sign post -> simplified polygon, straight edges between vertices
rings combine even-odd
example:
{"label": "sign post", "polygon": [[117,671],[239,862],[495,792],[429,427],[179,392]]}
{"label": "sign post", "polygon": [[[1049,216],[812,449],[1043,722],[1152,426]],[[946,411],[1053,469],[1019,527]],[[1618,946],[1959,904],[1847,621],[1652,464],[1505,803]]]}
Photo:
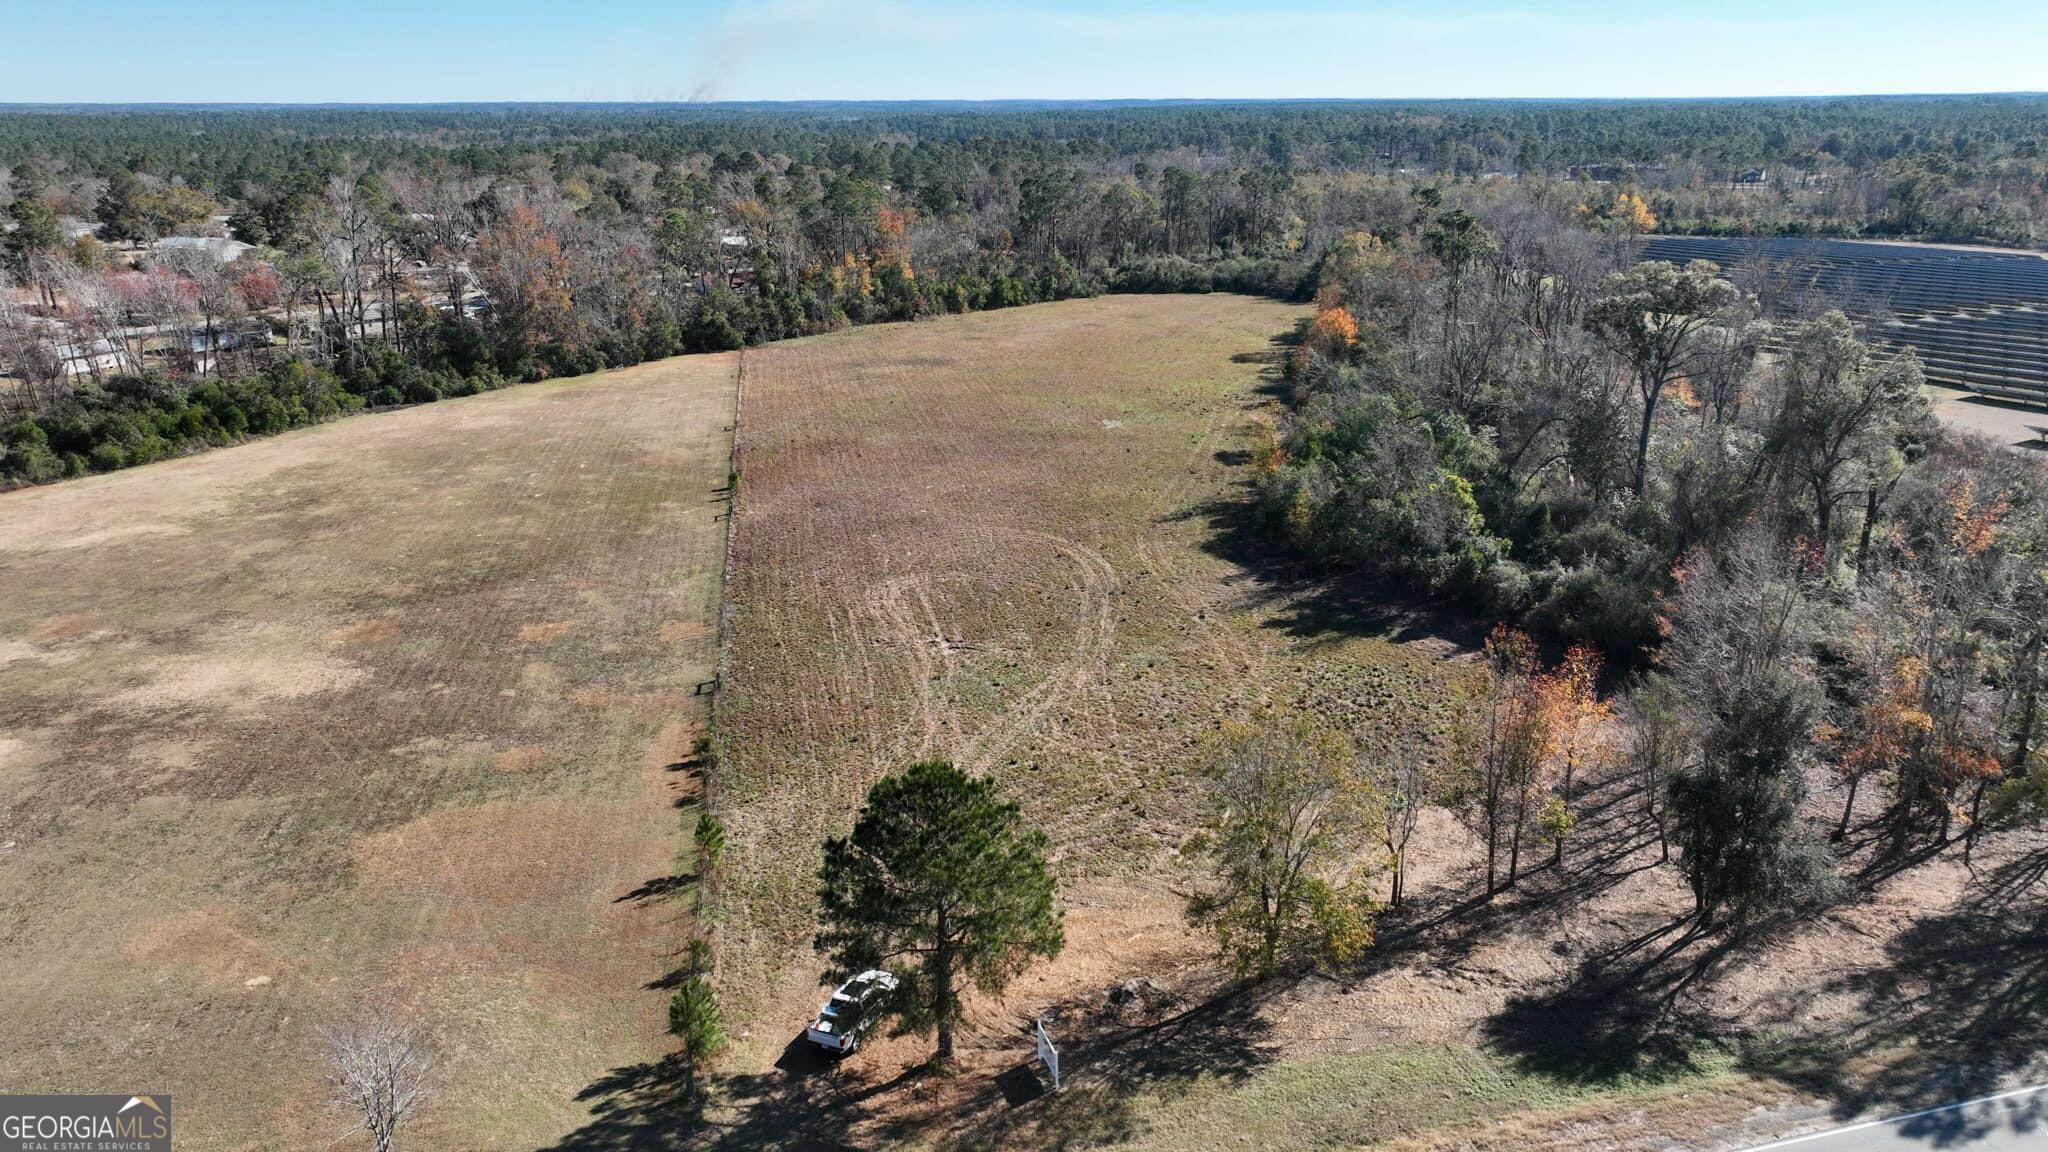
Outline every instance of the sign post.
{"label": "sign post", "polygon": [[1045,1028],[1042,1018],[1036,1021],[1036,1055],[1044,1064],[1048,1070],[1055,1092],[1061,1089],[1061,1080],[1058,1053]]}

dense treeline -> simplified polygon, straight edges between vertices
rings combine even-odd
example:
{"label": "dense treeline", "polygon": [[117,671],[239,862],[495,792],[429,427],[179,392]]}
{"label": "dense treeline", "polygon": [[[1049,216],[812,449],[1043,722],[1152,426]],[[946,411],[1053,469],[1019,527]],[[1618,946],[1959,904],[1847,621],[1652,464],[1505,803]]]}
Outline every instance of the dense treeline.
{"label": "dense treeline", "polygon": [[[67,471],[152,456],[133,442],[51,435],[56,427],[120,429],[149,385],[106,387],[119,378],[218,379],[334,372],[342,393],[374,406],[863,324],[1114,291],[1248,291],[1303,299],[1350,236],[1396,237],[1409,223],[1411,189],[1524,188],[1522,198],[1610,230],[1840,231],[2032,242],[2045,215],[2038,97],[1784,101],[679,106],[571,105],[354,108],[18,108],[0,112],[0,164],[6,167],[4,260],[14,291],[0,291],[0,364],[22,383],[0,394],[11,442],[50,441]],[[237,258],[164,239],[210,234],[255,246]],[[49,460],[22,450],[0,472],[21,479],[49,475]],[[1756,165],[1773,171],[1761,186],[1735,180]]]}
{"label": "dense treeline", "polygon": [[1575,647],[1566,664],[1608,661],[1640,676],[1624,703],[1643,795],[1709,919],[1823,895],[1833,884],[1826,854],[1798,819],[1810,767],[1826,767],[1847,790],[1835,835],[1850,831],[1864,785],[1888,792],[1883,826],[1899,843],[1942,842],[2038,804],[2048,772],[2040,747],[2048,486],[2037,463],[1941,428],[1932,418],[1911,350],[1891,355],[1836,310],[1764,322],[1752,295],[1711,266],[1634,262],[1642,205],[1629,200],[1593,230],[1570,203],[1517,191],[1447,201],[1425,191],[1399,226],[1345,236],[1316,270],[1318,310],[1289,361],[1290,409],[1260,461],[1262,504],[1274,531],[1323,563],[1376,570],[1506,621],[1487,647],[1488,671],[1449,791],[1489,846],[1488,885],[1515,882],[1521,848],[1540,827],[1561,853],[1573,801],[1569,757],[1559,771],[1559,726],[1584,711],[1518,628]]}
{"label": "dense treeline", "polygon": [[501,387],[503,379],[487,369],[474,375],[424,371],[395,357],[373,351],[344,358],[337,370],[295,359],[277,361],[260,371],[201,381],[182,381],[157,373],[111,376],[103,382],[86,381],[40,411],[0,426],[0,477],[36,483],[136,465],[319,422],[370,407],[420,403]]}
{"label": "dense treeline", "polygon": [[1685,163],[1727,166],[1840,164],[1864,171],[1893,160],[1937,156],[1966,166],[2041,159],[2043,97],[2016,95],[1663,101],[1437,101],[842,103],[684,105],[576,104],[235,108],[195,106],[15,107],[0,114],[0,165],[43,159],[106,176],[116,167],[143,167],[219,193],[234,182],[338,164],[346,154],[377,163],[439,155],[474,171],[510,174],[524,154],[548,152],[569,163],[602,166],[611,154],[624,153],[664,166],[723,151],[783,155],[810,165],[841,166],[849,151],[889,141],[888,150],[965,147],[987,160],[1130,157],[1184,150],[1241,161],[1250,155],[1302,170],[1421,168],[1450,177],[1498,171],[1562,176],[1571,165]]}

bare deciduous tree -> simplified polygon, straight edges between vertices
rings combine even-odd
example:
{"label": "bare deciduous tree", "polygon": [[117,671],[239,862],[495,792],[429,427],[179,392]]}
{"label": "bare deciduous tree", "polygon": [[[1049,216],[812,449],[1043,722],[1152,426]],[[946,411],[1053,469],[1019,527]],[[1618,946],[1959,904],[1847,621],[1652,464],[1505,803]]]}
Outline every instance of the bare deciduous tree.
{"label": "bare deciduous tree", "polygon": [[315,219],[321,257],[332,275],[333,298],[327,301],[331,325],[358,341],[367,337],[368,298],[377,289],[376,278],[384,239],[374,204],[364,180],[365,169],[358,164],[329,179],[325,201]]}
{"label": "bare deciduous tree", "polygon": [[1656,829],[1661,863],[1670,861],[1667,794],[1669,782],[1675,771],[1689,760],[1694,736],[1682,712],[1671,680],[1655,673],[1634,688],[1624,702],[1624,712],[1631,737],[1629,753],[1643,807],[1643,815]]}
{"label": "bare deciduous tree", "polygon": [[0,413],[24,415],[39,411],[48,400],[54,399],[63,376],[63,362],[56,345],[42,325],[13,299],[12,287],[5,272],[0,270],[0,371],[15,376],[21,383],[0,388]]}
{"label": "bare deciduous tree", "polygon": [[376,1152],[392,1152],[397,1131],[431,1095],[435,1056],[417,1026],[400,1023],[388,1010],[373,1007],[342,1027],[321,1031],[328,1051],[334,1105],[352,1115],[358,1128],[371,1136]]}
{"label": "bare deciduous tree", "polygon": [[1430,802],[1435,783],[1435,775],[1427,758],[1426,744],[1420,736],[1410,733],[1398,738],[1368,775],[1380,792],[1385,811],[1380,835],[1388,858],[1389,880],[1389,907],[1399,909],[1404,898],[1407,852],[1423,808]]}
{"label": "bare deciduous tree", "polygon": [[458,321],[466,318],[464,296],[468,285],[469,259],[479,225],[472,204],[469,185],[459,174],[434,172],[419,174],[401,172],[392,181],[394,191],[412,214],[408,223],[409,241],[414,254],[436,270],[444,288],[448,312]]}

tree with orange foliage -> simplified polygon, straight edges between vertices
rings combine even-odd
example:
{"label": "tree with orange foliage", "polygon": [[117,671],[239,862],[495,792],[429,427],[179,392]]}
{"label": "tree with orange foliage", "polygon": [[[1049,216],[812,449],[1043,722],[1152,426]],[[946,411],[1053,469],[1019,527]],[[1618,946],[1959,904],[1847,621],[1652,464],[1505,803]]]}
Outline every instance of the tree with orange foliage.
{"label": "tree with orange foliage", "polygon": [[1552,820],[1553,864],[1561,869],[1564,864],[1565,843],[1573,815],[1574,785],[1579,768],[1594,766],[1608,755],[1613,707],[1598,697],[1597,686],[1602,660],[1591,647],[1582,644],[1573,646],[1556,668],[1542,677],[1540,686],[1543,705],[1549,713],[1548,723],[1553,733],[1552,756],[1559,782],[1557,798],[1562,807]]}
{"label": "tree with orange foliage", "polygon": [[884,204],[877,207],[876,214],[877,239],[874,250],[877,256],[892,256],[900,254],[903,248],[908,227],[912,219],[910,209],[897,209]]}
{"label": "tree with orange foliage", "polygon": [[569,267],[556,237],[530,206],[516,204],[477,241],[478,278],[490,301],[492,324],[509,346],[524,355],[545,342],[568,338],[573,327],[573,301],[569,286]]}
{"label": "tree with orange foliage", "polygon": [[1357,344],[1359,326],[1351,313],[1340,304],[1333,303],[1318,312],[1303,336],[1305,344],[1325,356],[1332,356]]}
{"label": "tree with orange foliage", "polygon": [[1652,232],[1658,227],[1659,220],[1651,210],[1645,198],[1638,193],[1625,189],[1618,191],[1608,213],[1608,219],[1616,231],[1625,237],[1631,238]]}
{"label": "tree with orange foliage", "polygon": [[[1830,838],[1839,841],[1847,836],[1860,785],[1871,773],[1895,773],[1932,729],[1932,719],[1921,706],[1922,665],[1915,657],[1881,650],[1872,654],[1868,671],[1870,681],[1852,724],[1844,733],[1832,767],[1847,790],[1841,816]],[[1885,642],[1874,634],[1870,637],[1873,647],[1882,648]]]}
{"label": "tree with orange foliage", "polygon": [[[1458,735],[1458,763],[1449,791],[1450,804],[1486,844],[1486,894],[1489,898],[1518,880],[1521,847],[1544,766],[1555,746],[1555,713],[1548,704],[1543,674],[1531,639],[1522,631],[1500,624],[1489,634],[1483,649],[1485,670],[1480,690],[1461,720]],[[1504,847],[1508,856],[1505,882],[1500,878],[1500,857]]]}
{"label": "tree with orange foliage", "polygon": [[1366,231],[1354,231],[1339,238],[1328,250],[1317,268],[1317,309],[1340,302],[1361,323],[1386,328],[1402,327],[1401,314],[1411,308],[1428,272],[1415,254],[1399,251]]}
{"label": "tree with orange foliage", "polygon": [[1606,204],[1579,203],[1573,211],[1578,218],[1605,229],[1620,239],[1625,249],[1633,253],[1639,237],[1655,230],[1660,222],[1641,193],[1620,187]]}
{"label": "tree with orange foliage", "polygon": [[2011,501],[2004,493],[1980,496],[1976,476],[1967,472],[1947,484],[1940,519],[1926,535],[1919,554],[1920,568],[1903,592],[1920,623],[1916,657],[1922,670],[1918,708],[1929,717],[1929,726],[1897,770],[1893,828],[1899,839],[1932,822],[1940,840],[1947,841],[1959,791],[1974,785],[1980,790],[2002,773],[1987,723],[1973,709],[1973,695],[1985,679],[1988,657],[1986,631],[1999,611],[2007,548],[2003,547]]}

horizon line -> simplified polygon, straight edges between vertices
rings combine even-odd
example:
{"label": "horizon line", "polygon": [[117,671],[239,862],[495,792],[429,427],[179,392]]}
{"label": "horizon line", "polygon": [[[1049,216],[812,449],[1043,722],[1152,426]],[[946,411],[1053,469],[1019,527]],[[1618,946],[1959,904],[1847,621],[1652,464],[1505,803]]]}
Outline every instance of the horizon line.
{"label": "horizon line", "polygon": [[830,97],[735,100],[593,100],[534,98],[459,100],[266,100],[231,101],[181,100],[87,101],[71,100],[0,100],[0,111],[51,109],[236,109],[515,108],[555,107],[691,109],[791,108],[831,106],[871,107],[1064,105],[1071,106],[1198,105],[1390,105],[1424,103],[1502,104],[1509,103],[1711,103],[1852,100],[2038,99],[2048,97],[2048,90],[2015,90],[1667,96],[1339,96],[1239,97],[932,97],[879,99]]}

